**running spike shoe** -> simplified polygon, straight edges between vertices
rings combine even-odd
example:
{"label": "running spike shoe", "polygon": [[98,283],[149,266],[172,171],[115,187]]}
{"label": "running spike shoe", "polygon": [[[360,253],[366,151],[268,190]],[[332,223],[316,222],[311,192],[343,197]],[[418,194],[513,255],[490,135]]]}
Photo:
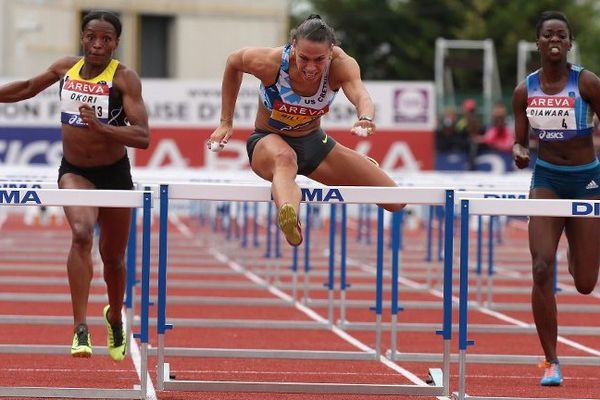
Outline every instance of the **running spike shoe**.
{"label": "running spike shoe", "polygon": [[298,246],[302,243],[303,239],[302,233],[299,220],[296,211],[292,205],[288,203],[282,205],[279,211],[278,218],[278,224],[286,239],[288,243],[292,246]]}
{"label": "running spike shoe", "polygon": [[126,345],[125,334],[122,323],[120,323],[113,325],[109,322],[108,317],[110,306],[106,305],[104,308],[103,313],[105,323],[107,330],[107,346],[109,354],[114,361],[121,361],[125,358],[126,352]]}
{"label": "running spike shoe", "polygon": [[539,366],[544,369],[544,374],[540,381],[540,386],[560,386],[563,380],[560,366],[558,362],[551,362],[545,361]]}
{"label": "running spike shoe", "polygon": [[74,333],[71,350],[71,356],[81,358],[88,358],[92,356],[91,336],[88,330],[87,325],[83,324],[79,324]]}

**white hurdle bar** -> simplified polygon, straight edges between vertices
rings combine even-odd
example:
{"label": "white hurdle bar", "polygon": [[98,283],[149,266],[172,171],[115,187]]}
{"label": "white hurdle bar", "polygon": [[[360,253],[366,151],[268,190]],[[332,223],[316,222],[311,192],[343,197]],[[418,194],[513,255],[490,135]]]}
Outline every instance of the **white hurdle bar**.
{"label": "white hurdle bar", "polygon": [[[470,198],[490,198],[513,199],[524,199],[528,198],[528,192],[524,191],[503,191],[486,189],[488,190],[455,190],[455,202],[459,207],[461,199]],[[487,307],[492,308],[493,302],[493,247],[493,219],[490,217],[488,228],[488,264],[487,287]],[[483,261],[482,260],[482,216],[480,215],[478,219],[477,244],[477,301],[481,306],[482,286],[482,281],[483,277],[482,268]],[[499,310],[496,306],[495,310]]]}
{"label": "white hurdle bar", "polygon": [[[129,355],[131,334],[134,321],[134,316],[137,254],[137,211],[134,207],[132,211],[132,220],[126,256],[127,276],[126,296],[124,305],[126,317],[126,347]],[[14,179],[0,178],[0,190],[29,189],[58,189],[58,182],[50,180],[50,177],[32,176],[22,175]],[[26,353],[34,351],[38,354],[64,354],[65,346],[39,345],[33,345],[13,346],[0,344],[0,353]],[[21,318],[23,323],[52,324],[60,324],[71,323],[71,319],[66,319],[62,317],[41,317],[29,316],[25,318],[0,316],[0,322],[18,323]],[[61,301],[65,296],[54,294],[29,297],[30,300],[39,301]],[[104,325],[103,317],[89,318],[89,323],[95,325]],[[90,301],[105,301],[105,296],[98,296],[90,295]],[[107,349],[99,349],[96,354],[108,354]],[[54,284],[44,279],[45,284]],[[51,206],[48,204],[41,204],[45,206]]]}
{"label": "white hurdle bar", "polygon": [[[460,203],[461,210],[460,255],[460,281],[459,304],[459,391],[452,394],[455,399],[463,400],[467,397],[474,400],[499,399],[507,399],[503,397],[481,397],[466,395],[465,390],[466,350],[468,346],[474,345],[474,342],[467,339],[468,327],[467,323],[468,309],[468,272],[469,250],[469,215],[482,215],[499,216],[503,215],[518,216],[578,217],[600,217],[600,201],[584,200],[527,199],[505,199],[491,198],[475,199],[463,198]],[[600,361],[597,356],[579,358],[589,358],[589,361],[595,365],[600,365]]]}
{"label": "white hurdle bar", "polygon": [[[166,226],[163,222],[168,220],[168,205],[170,199],[268,202],[272,199],[270,185],[208,184],[175,183],[161,186],[161,194],[159,242],[158,305],[157,326],[158,345],[157,354],[157,381],[159,390],[258,392],[291,393],[337,393],[360,394],[401,394],[431,396],[449,395],[449,386],[452,292],[452,251],[446,252],[445,277],[448,284],[444,284],[444,304],[448,306],[444,311],[443,330],[438,333],[443,335],[444,343],[443,372],[438,369],[429,369],[434,385],[400,385],[297,382],[293,383],[279,382],[234,381],[177,381],[171,378],[169,363],[165,362],[166,349],[164,335],[172,326],[166,323],[166,268],[167,253]],[[375,203],[446,204],[453,217],[454,191],[443,188],[350,187],[301,186],[304,202],[328,203]],[[175,349],[179,355],[206,355],[211,351],[215,353],[227,353],[234,358],[239,351],[232,352],[227,349]],[[292,358],[318,359],[318,354],[297,354],[287,357],[282,353],[276,358]],[[449,218],[449,230],[447,230],[450,244],[447,248],[452,249],[452,218]],[[381,280],[383,269],[382,262],[378,264],[378,281]],[[381,314],[379,313],[376,321],[380,335],[381,329]],[[382,356],[375,358],[368,352],[369,359],[389,360]],[[340,354],[336,359],[345,359]]]}
{"label": "white hurdle bar", "polygon": [[147,366],[148,340],[149,291],[150,269],[150,216],[152,204],[152,197],[151,192],[141,191],[115,190],[46,189],[28,188],[9,188],[0,190],[0,206],[80,206],[103,207],[136,208],[143,208],[143,242],[141,284],[141,316],[140,333],[133,335],[140,339],[141,346],[140,375],[140,385],[134,385],[134,389],[76,388],[46,387],[0,387],[0,397],[45,397],[115,399],[146,399],[148,370]]}

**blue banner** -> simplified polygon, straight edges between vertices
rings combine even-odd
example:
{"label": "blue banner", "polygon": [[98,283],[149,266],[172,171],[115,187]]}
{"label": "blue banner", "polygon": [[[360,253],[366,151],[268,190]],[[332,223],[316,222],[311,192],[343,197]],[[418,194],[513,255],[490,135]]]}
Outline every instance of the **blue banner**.
{"label": "blue banner", "polygon": [[[467,153],[448,153],[436,152],[435,157],[435,169],[442,171],[485,171],[499,174],[513,171],[516,169],[511,153],[489,150],[485,150],[478,153],[471,161]],[[535,160],[532,153],[532,159],[529,166],[534,166]]]}
{"label": "blue banner", "polygon": [[58,166],[62,157],[62,152],[61,133],[59,127],[55,128],[46,127],[42,128],[32,127],[0,127],[0,165],[22,166],[33,165],[54,165]]}

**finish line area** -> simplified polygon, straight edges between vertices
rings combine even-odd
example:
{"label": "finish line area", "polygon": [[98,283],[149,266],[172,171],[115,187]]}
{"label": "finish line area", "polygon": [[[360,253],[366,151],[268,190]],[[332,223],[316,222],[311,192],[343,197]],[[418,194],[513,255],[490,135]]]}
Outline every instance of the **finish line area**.
{"label": "finish line area", "polygon": [[[529,306],[531,279],[525,215],[520,211],[515,219],[504,216],[526,200],[527,179],[498,179],[424,174],[398,181],[402,188],[324,187],[300,180],[305,202],[300,209],[305,241],[298,249],[287,246],[276,228],[269,184],[251,175],[209,172],[196,174],[133,173],[138,189],[151,190],[153,198],[149,282],[149,296],[143,296],[139,283],[132,285],[132,322],[134,334],[141,326],[145,307],[149,316],[147,357],[150,386],[144,398],[226,398],[264,398],[265,393],[301,393],[288,398],[373,398],[386,394],[444,398],[466,396],[482,398],[593,398],[600,381],[598,376],[600,296],[597,289],[589,296],[576,295],[564,261],[566,247],[561,241],[556,282],[560,321],[559,355],[564,366],[565,384],[550,391],[537,386],[542,371],[534,367],[542,358]],[[1,205],[3,254],[0,258],[1,318],[8,334],[2,338],[3,346],[36,345],[35,364],[18,361],[21,356],[0,354],[10,369],[0,370],[1,381],[28,388],[32,382],[54,381],[64,388],[78,389],[63,371],[58,381],[51,365],[58,360],[71,361],[66,348],[70,338],[70,306],[64,265],[71,237],[64,221],[35,219],[26,224],[27,206]],[[100,351],[89,361],[68,366],[74,370],[90,370],[97,379],[93,389],[124,373],[136,386],[135,354],[116,365],[100,352],[105,333],[92,331]],[[27,176],[14,173],[4,183],[5,190],[47,192],[55,180],[54,171]],[[475,209],[463,219],[472,222],[465,233],[459,229],[462,200],[496,196],[494,218]],[[101,279],[101,265],[97,265],[89,311],[101,307],[106,292]],[[18,334],[33,328],[50,316],[62,318],[43,339]],[[372,204],[388,202],[409,202],[406,212],[390,214]],[[135,237],[137,275],[141,274],[143,223],[139,222]],[[467,242],[469,276],[459,275],[464,253],[443,250],[457,248]],[[467,331],[475,344],[467,355],[465,342],[457,336]],[[30,321],[10,320],[15,315],[26,315]],[[83,397],[68,390],[59,397]],[[468,296],[463,294],[463,279],[469,284]],[[468,324],[458,316],[469,310]],[[63,346],[63,354],[48,346]]]}

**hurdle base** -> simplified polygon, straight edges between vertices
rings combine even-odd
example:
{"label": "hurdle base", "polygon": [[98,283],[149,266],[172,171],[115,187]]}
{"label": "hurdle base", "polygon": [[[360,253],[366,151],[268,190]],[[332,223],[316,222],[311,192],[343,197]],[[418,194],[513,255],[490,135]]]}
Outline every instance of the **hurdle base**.
{"label": "hurdle base", "polygon": [[131,389],[105,389],[83,388],[70,388],[48,387],[0,387],[0,397],[46,398],[80,398],[103,399],[143,399],[146,397],[137,384],[137,388]]}
{"label": "hurdle base", "polygon": [[268,382],[246,381],[207,381],[185,380],[178,381],[171,378],[170,365],[165,363],[163,369],[163,391],[170,391],[228,392],[289,393],[348,394],[377,395],[402,395],[442,396],[444,391],[443,386],[433,385],[395,385],[373,384],[356,384],[309,382]]}
{"label": "hurdle base", "polygon": [[[573,398],[551,398],[529,397],[499,397],[479,396],[465,395],[465,398],[468,398],[470,400],[569,400]],[[458,392],[452,392],[452,400],[461,400]],[[593,399],[578,398],[578,400],[595,400]]]}

